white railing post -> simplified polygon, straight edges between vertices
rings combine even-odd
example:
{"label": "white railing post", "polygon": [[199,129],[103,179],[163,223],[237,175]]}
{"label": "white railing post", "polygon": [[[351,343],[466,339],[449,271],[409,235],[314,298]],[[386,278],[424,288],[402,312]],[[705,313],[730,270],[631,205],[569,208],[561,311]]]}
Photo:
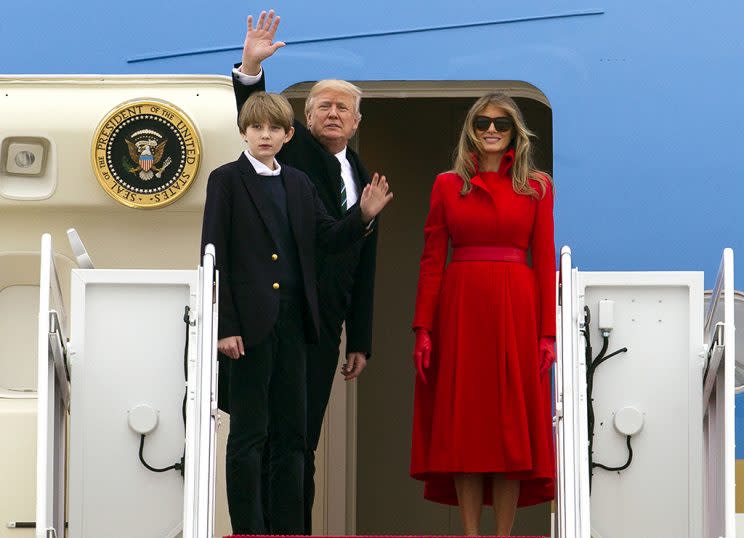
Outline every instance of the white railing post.
{"label": "white railing post", "polygon": [[704,526],[705,538],[735,538],[735,419],[734,414],[735,398],[735,323],[734,261],[732,248],[725,248],[716,281],[706,312],[704,325],[707,344],[703,374],[703,427],[705,479],[704,488]]}
{"label": "white railing post", "polygon": [[579,314],[577,291],[576,272],[571,266],[571,249],[565,246],[561,249],[558,295],[560,325],[557,329],[557,342],[558,350],[554,388],[556,415],[554,419],[556,441],[557,501],[556,536],[560,538],[590,538],[590,510],[589,497],[586,392],[586,363],[579,349]]}
{"label": "white railing post", "polygon": [[212,538],[214,526],[214,511],[215,497],[214,480],[216,440],[217,400],[217,365],[216,361],[217,303],[218,282],[215,267],[215,251],[211,244],[205,250],[202,265],[199,269],[199,279],[197,309],[194,316],[196,332],[190,331],[195,337],[197,349],[190,362],[187,413],[183,538]]}
{"label": "white railing post", "polygon": [[66,314],[58,275],[55,266],[51,235],[44,234],[41,241],[40,262],[40,282],[37,343],[37,367],[38,383],[37,417],[36,538],[46,538],[50,535],[64,536],[65,510],[66,428],[66,415],[69,409],[70,395],[69,381],[66,360],[66,340],[64,333],[66,326]]}

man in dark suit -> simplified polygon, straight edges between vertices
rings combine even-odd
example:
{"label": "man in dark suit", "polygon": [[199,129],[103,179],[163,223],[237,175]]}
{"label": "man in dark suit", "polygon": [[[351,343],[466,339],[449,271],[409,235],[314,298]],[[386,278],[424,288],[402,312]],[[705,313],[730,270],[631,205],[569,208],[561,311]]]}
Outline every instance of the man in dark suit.
{"label": "man in dark suit", "polygon": [[[318,290],[320,309],[320,341],[308,349],[307,406],[308,442],[305,464],[305,532],[311,534],[311,517],[315,486],[314,482],[315,464],[314,458],[338,360],[342,323],[346,322],[346,361],[341,371],[347,381],[354,379],[362,372],[371,353],[373,298],[377,237],[377,226],[364,241],[341,254],[318,253]],[[361,120],[359,109],[361,90],[346,81],[324,80],[315,85],[308,96],[305,108],[307,127],[295,120],[295,137],[282,148],[278,159],[307,173],[314,184],[328,213],[340,219],[358,201],[358,194],[371,180],[359,157],[348,145]],[[273,41],[280,19],[272,12],[262,13],[255,28],[249,16],[242,61],[233,71],[233,82],[238,110],[252,93],[264,90],[265,84],[261,63],[285,43]]]}
{"label": "man in dark suit", "polygon": [[[304,531],[303,479],[306,438],[306,344],[317,342],[320,324],[316,285],[316,246],[337,253],[347,248],[369,231],[372,220],[392,197],[383,178],[374,180],[362,191],[361,200],[340,222],[327,214],[314,186],[303,172],[279,163],[274,156],[294,133],[292,108],[283,96],[261,92],[253,95],[241,110],[238,124],[249,149],[236,161],[213,170],[208,181],[202,236],[202,252],[207,243],[214,243],[220,279],[220,295],[218,349],[233,360],[229,361],[229,389],[231,425],[227,448],[227,491],[234,534],[266,534],[264,509],[267,505],[273,534],[298,534]],[[266,453],[269,461],[268,491],[263,491],[261,476]]]}

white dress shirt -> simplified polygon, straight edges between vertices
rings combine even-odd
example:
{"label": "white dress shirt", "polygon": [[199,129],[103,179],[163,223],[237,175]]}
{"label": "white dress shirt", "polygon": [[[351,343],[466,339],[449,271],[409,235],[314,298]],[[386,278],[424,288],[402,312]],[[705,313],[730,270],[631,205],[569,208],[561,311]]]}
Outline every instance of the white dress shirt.
{"label": "white dress shirt", "polygon": [[233,68],[232,72],[238,79],[243,85],[253,85],[259,82],[262,75],[262,67],[257,75],[248,75],[243,73],[237,68]]}
{"label": "white dress shirt", "polygon": [[281,171],[281,166],[275,158],[274,163],[275,169],[273,170],[268,167],[260,161],[251,155],[251,154],[247,149],[243,152],[253,166],[255,170],[258,175],[267,176],[276,176],[280,175]]}
{"label": "white dress shirt", "polygon": [[351,207],[357,202],[359,197],[357,185],[355,181],[352,167],[347,157],[347,148],[345,147],[340,152],[335,154],[341,166],[341,174],[346,190],[347,208]]}

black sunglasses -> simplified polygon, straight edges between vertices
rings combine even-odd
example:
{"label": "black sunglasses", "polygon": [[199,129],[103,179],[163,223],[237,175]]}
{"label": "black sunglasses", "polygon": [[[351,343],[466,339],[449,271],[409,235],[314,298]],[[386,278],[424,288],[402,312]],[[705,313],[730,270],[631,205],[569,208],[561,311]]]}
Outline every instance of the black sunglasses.
{"label": "black sunglasses", "polygon": [[499,132],[505,132],[511,130],[513,126],[513,120],[509,117],[496,117],[492,118],[487,116],[480,115],[475,117],[473,124],[476,130],[483,131],[487,131],[492,123],[495,130]]}

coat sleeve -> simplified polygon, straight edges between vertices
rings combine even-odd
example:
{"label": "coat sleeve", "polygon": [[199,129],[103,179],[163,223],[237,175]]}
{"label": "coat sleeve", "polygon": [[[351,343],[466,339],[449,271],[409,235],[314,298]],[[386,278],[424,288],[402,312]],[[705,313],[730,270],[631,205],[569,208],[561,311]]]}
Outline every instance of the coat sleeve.
{"label": "coat sleeve", "polygon": [[231,250],[230,239],[231,235],[232,207],[230,193],[225,176],[213,171],[208,179],[207,192],[202,229],[201,248],[202,255],[207,244],[214,244],[216,257],[215,265],[219,273],[219,317],[218,338],[241,335],[239,322],[231,291],[229,271]]}
{"label": "coat sleeve", "polygon": [[439,176],[434,184],[430,201],[430,209],[424,227],[424,247],[420,263],[420,269],[413,326],[414,328],[432,329],[435,314],[439,297],[442,278],[447,256],[449,240],[449,231],[447,227],[442,186],[442,176]]}
{"label": "coat sleeve", "polygon": [[553,187],[548,183],[544,197],[538,200],[531,240],[532,263],[538,287],[539,309],[539,337],[555,337],[556,315],[556,260],[554,236],[553,205]]}
{"label": "coat sleeve", "polygon": [[[244,85],[233,73],[232,78],[232,83],[235,96],[237,111],[237,116],[238,118],[243,105],[252,94],[261,91],[265,91],[265,78],[263,72],[260,79],[256,84],[250,85]],[[236,69],[241,64],[235,64]]]}
{"label": "coat sleeve", "polygon": [[313,200],[316,227],[315,234],[316,246],[330,253],[336,253],[344,251],[357,241],[374,230],[374,223],[370,229],[363,224],[360,206],[356,204],[349,210],[343,219],[337,220],[328,213],[314,186],[307,176],[303,174],[307,185],[310,189]]}
{"label": "coat sleeve", "polygon": [[347,354],[353,352],[361,352],[366,354],[368,359],[371,355],[374,287],[376,268],[376,258],[379,218],[376,218],[373,230],[364,241],[361,250],[358,264],[355,272],[349,309],[346,320],[347,346],[346,345]]}

